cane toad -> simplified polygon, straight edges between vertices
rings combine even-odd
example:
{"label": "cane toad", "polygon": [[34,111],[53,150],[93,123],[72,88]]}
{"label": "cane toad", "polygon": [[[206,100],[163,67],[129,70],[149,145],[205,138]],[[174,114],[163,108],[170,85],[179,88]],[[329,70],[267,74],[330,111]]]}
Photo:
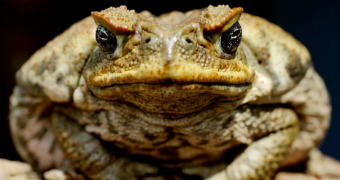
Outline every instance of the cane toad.
{"label": "cane toad", "polygon": [[72,168],[73,176],[96,180],[117,179],[226,179],[231,180],[270,179],[279,168],[293,165],[305,159],[309,151],[319,145],[329,125],[330,109],[328,94],[323,81],[314,70],[308,50],[284,30],[262,18],[243,13],[243,9],[221,5],[216,7],[210,6],[206,9],[190,11],[186,13],[176,11],[157,17],[146,11],[138,13],[123,6],[92,13],[92,17],[86,18],[75,24],[38,51],[23,65],[16,75],[17,84],[10,100],[10,122],[14,142],[19,153],[26,160],[42,171],[52,168]]}

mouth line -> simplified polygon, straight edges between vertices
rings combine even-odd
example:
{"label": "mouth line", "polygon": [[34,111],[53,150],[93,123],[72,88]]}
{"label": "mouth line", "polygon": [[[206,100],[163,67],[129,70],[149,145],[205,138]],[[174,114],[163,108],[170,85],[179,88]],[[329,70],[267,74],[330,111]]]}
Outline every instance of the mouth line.
{"label": "mouth line", "polygon": [[110,100],[122,98],[122,99],[131,98],[136,99],[140,98],[151,99],[156,98],[153,96],[158,96],[162,100],[169,98],[176,98],[183,97],[185,100],[188,97],[194,97],[198,98],[198,94],[204,95],[219,96],[229,100],[235,100],[244,97],[245,95],[251,87],[251,83],[236,84],[218,83],[189,83],[191,82],[181,83],[169,81],[159,83],[140,83],[118,84],[114,84],[110,86],[103,87],[89,86],[89,87],[94,94],[101,99]]}
{"label": "mouth line", "polygon": [[118,84],[112,84],[107,86],[97,87],[98,88],[122,87],[131,86],[160,86],[164,87],[179,86],[184,86],[197,85],[209,87],[212,86],[218,86],[237,87],[248,87],[252,84],[251,83],[233,84],[226,83],[220,82],[176,82],[169,80],[162,82],[156,82],[152,83],[148,82],[149,83],[139,82],[130,83]]}
{"label": "mouth line", "polygon": [[199,83],[197,82],[193,83],[189,82],[181,83],[169,81],[166,81],[161,83],[139,83],[119,84],[115,84],[105,87],[101,87],[89,86],[89,88],[95,96],[101,99],[110,101],[113,100],[119,100],[134,104],[146,112],[162,115],[163,114],[189,114],[197,111],[211,104],[216,101],[236,101],[244,97],[251,87],[251,83],[236,84],[218,83]]}

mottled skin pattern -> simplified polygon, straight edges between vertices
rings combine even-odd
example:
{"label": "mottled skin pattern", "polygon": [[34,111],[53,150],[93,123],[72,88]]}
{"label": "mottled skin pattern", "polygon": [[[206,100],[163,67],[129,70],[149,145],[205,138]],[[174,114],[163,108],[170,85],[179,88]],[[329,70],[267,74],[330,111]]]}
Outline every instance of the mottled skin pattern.
{"label": "mottled skin pattern", "polygon": [[[117,8],[110,8],[100,12],[93,12],[92,16],[78,22],[33,55],[16,74],[17,85],[11,98],[10,119],[13,138],[18,151],[24,159],[43,171],[50,168],[63,168],[78,178],[99,180],[118,179],[179,179],[242,180],[253,179],[264,180],[271,179],[278,168],[293,165],[305,159],[309,151],[318,146],[324,137],[329,124],[330,105],[327,91],[322,80],[312,67],[311,59],[307,49],[290,35],[277,26],[261,18],[247,14],[242,14],[242,8],[231,9],[227,6],[210,7],[185,13],[175,12],[155,17],[148,12],[136,13],[123,7]],[[226,54],[221,47],[221,35],[234,25],[238,20],[242,28],[242,41],[235,54]],[[104,52],[96,41],[95,32],[98,24],[103,26],[117,37],[117,48],[112,52]]]}

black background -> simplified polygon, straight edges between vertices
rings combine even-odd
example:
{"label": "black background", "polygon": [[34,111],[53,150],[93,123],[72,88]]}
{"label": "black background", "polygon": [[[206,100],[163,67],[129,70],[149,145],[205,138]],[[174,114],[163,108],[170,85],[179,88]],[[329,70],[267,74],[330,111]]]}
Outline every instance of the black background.
{"label": "black background", "polygon": [[340,142],[339,137],[340,133],[340,97],[339,93],[340,69],[340,1],[322,1],[308,0],[304,1],[292,0],[277,0],[273,1],[263,0],[240,0],[218,1],[214,0],[196,1],[173,1],[169,0],[157,1],[129,1],[125,0],[105,1],[101,0],[91,1],[80,1],[62,0],[56,1],[34,0],[8,0],[0,2],[0,90],[1,94],[0,99],[0,158],[5,158],[15,160],[21,159],[16,153],[10,139],[7,116],[8,112],[8,99],[12,91],[14,84],[14,74],[25,61],[37,50],[57,35],[61,33],[73,23],[89,15],[91,11],[99,11],[111,6],[127,5],[129,9],[134,9],[138,12],[146,9],[157,15],[174,10],[187,11],[193,9],[205,7],[209,5],[228,4],[232,7],[240,6],[244,8],[245,12],[261,16],[279,25],[292,34],[300,41],[307,46],[312,56],[315,68],[324,79],[331,95],[333,109],[332,116],[332,123],[328,135],[320,149],[325,153],[340,160]]}

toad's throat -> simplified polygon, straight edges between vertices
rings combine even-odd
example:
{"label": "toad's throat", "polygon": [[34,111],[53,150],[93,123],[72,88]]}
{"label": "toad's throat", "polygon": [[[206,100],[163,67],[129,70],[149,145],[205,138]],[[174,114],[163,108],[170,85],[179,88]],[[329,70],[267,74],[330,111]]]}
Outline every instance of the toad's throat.
{"label": "toad's throat", "polygon": [[94,95],[101,99],[112,101],[113,100],[118,100],[130,103],[147,112],[159,114],[187,114],[196,112],[218,101],[235,101],[244,97],[251,86],[251,84],[241,84],[235,85],[216,83],[217,84],[209,83],[201,83],[183,84],[167,81],[164,83],[142,83],[118,84],[107,87],[100,87],[88,86]]}

